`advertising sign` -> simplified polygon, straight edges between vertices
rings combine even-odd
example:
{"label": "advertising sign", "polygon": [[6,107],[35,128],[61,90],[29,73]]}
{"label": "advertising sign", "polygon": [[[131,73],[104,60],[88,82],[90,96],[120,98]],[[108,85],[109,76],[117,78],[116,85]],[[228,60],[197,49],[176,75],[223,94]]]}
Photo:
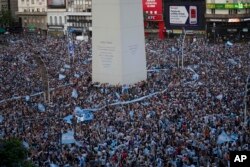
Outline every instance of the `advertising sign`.
{"label": "advertising sign", "polygon": [[219,4],[211,3],[207,3],[206,6],[207,9],[246,9],[250,8],[250,3],[233,3]]}
{"label": "advertising sign", "polygon": [[163,5],[162,4],[162,0],[145,0],[141,1],[143,2],[143,11],[145,15],[145,19],[148,21],[163,21],[163,8],[162,10]]}
{"label": "advertising sign", "polygon": [[47,1],[48,7],[49,8],[66,8],[66,0],[49,0]]}
{"label": "advertising sign", "polygon": [[205,2],[203,1],[193,1],[190,3],[191,1],[182,1],[178,0],[173,2],[174,1],[165,0],[165,4],[164,8],[165,8],[164,12],[165,18],[165,24],[167,29],[180,29],[184,28],[188,30],[200,30],[205,28],[205,20],[204,16],[205,12]]}

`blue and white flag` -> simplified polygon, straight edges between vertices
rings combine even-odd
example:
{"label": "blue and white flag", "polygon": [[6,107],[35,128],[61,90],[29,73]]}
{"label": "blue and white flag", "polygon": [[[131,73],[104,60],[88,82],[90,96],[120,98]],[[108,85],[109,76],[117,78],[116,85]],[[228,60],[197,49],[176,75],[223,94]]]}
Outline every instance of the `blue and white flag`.
{"label": "blue and white flag", "polygon": [[229,41],[228,41],[225,43],[229,46],[233,46],[233,43]]}
{"label": "blue and white flag", "polygon": [[75,72],[74,77],[79,78],[80,76],[80,75],[76,73]]}
{"label": "blue and white flag", "polygon": [[230,136],[228,136],[224,131],[218,136],[217,143],[218,144],[222,144],[226,142],[230,142],[231,140]]}
{"label": "blue and white flag", "polygon": [[129,113],[131,119],[133,119],[134,115],[134,111],[132,109]]}
{"label": "blue and white flag", "polygon": [[74,55],[74,45],[72,41],[69,41],[68,48],[69,55],[73,57]]}
{"label": "blue and white flag", "polygon": [[51,165],[50,163],[50,167],[60,167],[57,165],[52,163]]}
{"label": "blue and white flag", "polygon": [[76,107],[74,111],[76,115],[77,121],[77,123],[85,121],[89,121],[94,119],[94,116],[92,111],[85,109],[81,109],[80,107]]}
{"label": "blue and white flag", "polygon": [[22,141],[23,146],[28,149],[29,149],[29,145],[26,141]]}
{"label": "blue and white flag", "polygon": [[39,103],[38,104],[38,110],[41,112],[45,112],[45,106],[43,104]]}
{"label": "blue and white flag", "polygon": [[25,96],[26,103],[27,102],[30,100],[30,96]]}
{"label": "blue and white flag", "polygon": [[62,74],[59,74],[59,80],[64,80],[62,79],[66,78],[66,76]]}
{"label": "blue and white flag", "polygon": [[76,89],[73,89],[72,94],[71,96],[76,99],[78,98],[78,94]]}
{"label": "blue and white flag", "polygon": [[72,120],[70,119],[73,119],[73,115],[69,115],[65,117],[64,116],[63,120],[70,124],[72,124]]}
{"label": "blue and white flag", "polygon": [[1,114],[0,116],[0,123],[2,123],[4,119],[4,118]]}
{"label": "blue and white flag", "polygon": [[64,64],[64,68],[66,69],[70,69],[70,65],[66,64]]}
{"label": "blue and white flag", "polygon": [[75,143],[74,135],[74,131],[72,130],[68,130],[67,133],[63,133],[62,136],[62,144],[70,144]]}

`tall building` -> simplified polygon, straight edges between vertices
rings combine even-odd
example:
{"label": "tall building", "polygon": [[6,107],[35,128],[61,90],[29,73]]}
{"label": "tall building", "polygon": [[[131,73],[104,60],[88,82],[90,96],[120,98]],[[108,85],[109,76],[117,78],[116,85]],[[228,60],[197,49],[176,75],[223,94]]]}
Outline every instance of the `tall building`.
{"label": "tall building", "polygon": [[18,0],[8,0],[8,7],[11,12],[12,17],[15,19],[17,18],[15,13],[18,11]]}
{"label": "tall building", "polygon": [[65,14],[67,21],[67,26],[66,30],[69,31],[73,32],[77,34],[91,33],[92,29],[92,15],[91,11],[92,7],[92,0],[68,0],[67,12]]}
{"label": "tall building", "polygon": [[67,6],[67,1],[63,0],[49,0],[47,6],[47,20],[48,34],[51,35],[61,36],[65,34],[66,24],[66,19],[65,14]]}
{"label": "tall building", "polygon": [[18,0],[18,12],[16,12],[18,18],[19,17],[20,18],[25,32],[37,32],[35,31],[44,32],[44,34],[47,30],[47,1],[45,0]]}
{"label": "tall building", "polygon": [[0,11],[5,10],[7,10],[11,11],[11,14],[13,18],[16,18],[15,12],[18,10],[18,0],[0,0]]}
{"label": "tall building", "polygon": [[233,39],[250,38],[249,34],[250,28],[250,0],[206,0],[206,12],[205,16],[207,24],[207,28],[208,36],[212,38],[214,38],[214,40],[219,39]]}
{"label": "tall building", "polygon": [[8,10],[8,0],[0,0],[0,11],[4,10]]}

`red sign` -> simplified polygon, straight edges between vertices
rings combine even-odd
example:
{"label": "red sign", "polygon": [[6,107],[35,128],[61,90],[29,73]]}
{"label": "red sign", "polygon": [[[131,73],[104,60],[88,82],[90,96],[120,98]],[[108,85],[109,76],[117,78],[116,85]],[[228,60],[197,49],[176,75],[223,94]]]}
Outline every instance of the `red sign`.
{"label": "red sign", "polygon": [[142,1],[143,3],[143,11],[146,16],[146,20],[151,21],[162,21],[163,19],[162,13],[163,15],[162,6],[162,0],[144,0]]}

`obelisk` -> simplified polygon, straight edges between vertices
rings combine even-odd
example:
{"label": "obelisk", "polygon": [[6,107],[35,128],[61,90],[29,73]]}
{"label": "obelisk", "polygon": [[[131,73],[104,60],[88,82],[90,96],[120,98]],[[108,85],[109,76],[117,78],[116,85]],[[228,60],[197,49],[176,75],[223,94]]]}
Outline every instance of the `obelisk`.
{"label": "obelisk", "polygon": [[142,5],[142,0],[92,0],[92,50],[92,82],[108,83],[112,85],[121,84],[133,84],[147,79],[146,61],[145,46],[144,29]]}

